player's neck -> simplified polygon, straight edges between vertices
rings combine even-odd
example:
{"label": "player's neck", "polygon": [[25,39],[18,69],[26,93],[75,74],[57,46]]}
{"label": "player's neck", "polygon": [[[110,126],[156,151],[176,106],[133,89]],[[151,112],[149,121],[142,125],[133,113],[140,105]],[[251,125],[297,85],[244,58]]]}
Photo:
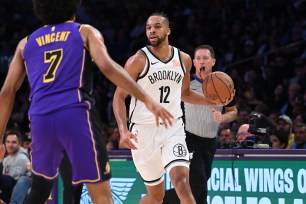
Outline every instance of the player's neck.
{"label": "player's neck", "polygon": [[152,51],[160,60],[167,61],[172,55],[172,50],[170,45],[168,44],[162,44],[158,46],[149,46]]}

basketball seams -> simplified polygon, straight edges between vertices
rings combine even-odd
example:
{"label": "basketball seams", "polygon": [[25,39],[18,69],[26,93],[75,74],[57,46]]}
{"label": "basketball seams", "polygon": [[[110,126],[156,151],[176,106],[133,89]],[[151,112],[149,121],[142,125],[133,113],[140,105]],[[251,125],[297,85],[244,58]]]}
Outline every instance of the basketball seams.
{"label": "basketball seams", "polygon": [[210,101],[217,104],[218,103],[223,103],[232,96],[231,95],[231,94],[234,90],[234,84],[230,76],[223,72],[216,71],[211,73],[205,78],[204,79],[202,83],[202,87],[204,96]]}
{"label": "basketball seams", "polygon": [[[207,93],[204,92],[207,92],[207,84],[208,84],[208,79],[206,80],[206,78],[205,77],[202,83],[205,83],[204,85],[204,89],[203,92],[205,97],[207,97],[207,95],[206,95]],[[209,77],[209,76],[206,76]],[[206,82],[206,83],[205,82]],[[203,89],[203,88],[202,88]]]}
{"label": "basketball seams", "polygon": [[223,102],[216,88],[216,86],[214,82],[214,78],[212,77],[215,77],[221,81],[222,83],[223,81],[218,78],[214,72],[211,76],[211,79],[214,90],[219,99],[219,101]]}
{"label": "basketball seams", "polygon": [[[231,90],[227,83],[224,82],[224,80],[226,80],[231,83],[233,82],[229,81],[229,78],[221,72],[218,73],[222,73],[223,76],[225,76],[223,79],[219,77],[215,72],[214,75],[214,76],[220,80],[220,82],[222,82],[225,86],[226,87],[229,94],[229,96],[230,98]],[[215,92],[217,93],[220,100],[220,101],[224,102],[226,101],[222,101],[222,100],[219,95],[217,91]]]}

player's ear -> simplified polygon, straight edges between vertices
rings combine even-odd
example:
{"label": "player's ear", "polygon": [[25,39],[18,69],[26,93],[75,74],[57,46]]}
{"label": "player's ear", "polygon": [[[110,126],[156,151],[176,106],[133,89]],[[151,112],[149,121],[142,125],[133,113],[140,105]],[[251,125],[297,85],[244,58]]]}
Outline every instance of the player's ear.
{"label": "player's ear", "polygon": [[214,66],[216,62],[216,59],[213,59],[212,62],[212,66]]}
{"label": "player's ear", "polygon": [[167,35],[170,35],[171,31],[171,29],[169,28],[167,28]]}

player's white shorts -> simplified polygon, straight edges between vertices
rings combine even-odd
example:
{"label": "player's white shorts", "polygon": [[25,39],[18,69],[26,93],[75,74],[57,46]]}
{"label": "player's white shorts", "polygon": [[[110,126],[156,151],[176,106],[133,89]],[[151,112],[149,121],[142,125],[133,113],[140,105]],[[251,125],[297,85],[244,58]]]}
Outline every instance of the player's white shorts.
{"label": "player's white shorts", "polygon": [[184,125],[182,119],[177,119],[173,121],[173,126],[166,129],[164,125],[160,125],[157,128],[156,125],[146,125],[132,124],[130,129],[133,134],[137,137],[139,143],[135,143],[137,150],[132,150],[133,160],[137,170],[140,174],[146,185],[152,186],[161,183],[163,180],[164,169],[169,173],[172,167],[179,166],[184,166],[189,168],[189,154],[185,140],[185,136]]}

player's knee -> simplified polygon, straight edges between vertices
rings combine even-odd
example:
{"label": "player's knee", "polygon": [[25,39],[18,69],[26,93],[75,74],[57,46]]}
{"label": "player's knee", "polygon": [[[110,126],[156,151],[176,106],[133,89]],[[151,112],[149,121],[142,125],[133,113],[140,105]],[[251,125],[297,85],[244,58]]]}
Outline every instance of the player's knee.
{"label": "player's knee", "polygon": [[184,175],[183,175],[176,177],[172,182],[175,187],[176,187],[176,191],[183,192],[189,192],[190,190],[189,181],[189,177]]}

